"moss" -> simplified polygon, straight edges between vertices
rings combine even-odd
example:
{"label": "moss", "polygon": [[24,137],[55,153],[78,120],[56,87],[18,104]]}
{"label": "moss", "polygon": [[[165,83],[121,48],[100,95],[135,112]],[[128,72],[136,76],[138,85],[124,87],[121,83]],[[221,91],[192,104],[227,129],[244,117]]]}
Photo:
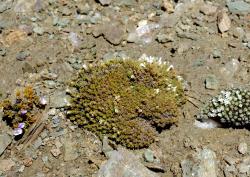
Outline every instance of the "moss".
{"label": "moss", "polygon": [[17,128],[19,123],[25,123],[25,129],[27,129],[31,124],[35,122],[34,116],[37,111],[44,106],[40,104],[39,98],[34,90],[31,86],[28,86],[24,88],[16,91],[14,101],[12,102],[9,98],[5,99],[1,102],[0,103],[0,108],[2,108],[3,112],[3,120],[5,120],[9,126],[13,128]]}
{"label": "moss", "polygon": [[75,91],[71,93],[72,99],[71,104],[68,108],[67,115],[74,123],[83,127],[95,133],[100,137],[106,136],[118,143],[130,148],[139,148],[146,147],[153,142],[157,133],[156,129],[163,129],[177,122],[179,114],[178,107],[182,105],[185,101],[182,85],[173,70],[168,71],[168,65],[164,64],[160,65],[156,62],[150,63],[144,61],[140,61],[128,59],[126,60],[114,59],[106,62],[101,62],[93,66],[88,66],[88,69],[80,71],[76,78],[72,81],[70,85]]}

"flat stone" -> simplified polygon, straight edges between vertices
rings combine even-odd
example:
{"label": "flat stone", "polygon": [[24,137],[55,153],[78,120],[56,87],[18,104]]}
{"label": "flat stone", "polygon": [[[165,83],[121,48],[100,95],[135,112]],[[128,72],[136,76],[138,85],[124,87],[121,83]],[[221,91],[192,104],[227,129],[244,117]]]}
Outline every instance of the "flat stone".
{"label": "flat stone", "polygon": [[13,160],[9,159],[4,159],[0,160],[0,171],[5,172],[11,170],[12,167],[15,166],[15,162]]}
{"label": "flat stone", "polygon": [[53,108],[59,108],[64,107],[69,104],[69,100],[70,98],[67,94],[66,96],[66,92],[64,91],[56,91],[52,96],[51,94],[50,101],[50,106]]}
{"label": "flat stone", "polygon": [[218,81],[216,76],[214,75],[210,75],[206,77],[205,82],[205,88],[208,89],[214,90],[218,89],[219,85],[219,81]]}
{"label": "flat stone", "polygon": [[127,150],[123,149],[119,149],[118,151],[112,151],[111,155],[109,159],[105,164],[101,165],[101,166],[97,174],[97,177],[159,177],[159,175],[147,169],[133,153]]}
{"label": "flat stone", "polygon": [[122,25],[110,24],[106,24],[105,26],[104,24],[102,31],[104,32],[102,32],[104,36],[105,39],[111,43],[115,45],[121,44],[119,43],[123,40],[125,32],[123,27]]}
{"label": "flat stone", "polygon": [[250,168],[249,164],[241,163],[238,165],[237,166],[238,171],[239,169],[239,173],[247,173],[250,169]]}
{"label": "flat stone", "polygon": [[227,2],[227,6],[230,12],[238,14],[245,14],[250,13],[250,4],[246,2],[242,1],[237,1],[233,2],[229,1]]}
{"label": "flat stone", "polygon": [[201,12],[206,15],[211,15],[215,14],[218,8],[218,7],[215,6],[211,4],[205,3],[207,4],[202,5],[200,9]]}
{"label": "flat stone", "polygon": [[74,140],[73,142],[71,137],[70,139],[69,137],[65,139],[63,143],[64,147],[64,161],[71,161],[77,159],[79,156],[77,144]]}
{"label": "flat stone", "polygon": [[174,41],[174,35],[172,34],[158,34],[157,37],[157,41],[161,43],[172,42]]}
{"label": "flat stone", "polygon": [[41,138],[42,137],[38,137],[33,144],[34,149],[38,149],[43,143],[43,142]]}
{"label": "flat stone", "polygon": [[98,1],[102,4],[100,5],[108,5],[113,1],[111,0],[100,0]]}
{"label": "flat stone", "polygon": [[11,144],[12,140],[10,136],[6,133],[2,133],[1,135],[0,133],[0,155],[2,155],[5,150],[8,146],[9,145]]}
{"label": "flat stone", "polygon": [[183,177],[217,177],[217,170],[216,153],[209,149],[202,149],[204,150],[200,150],[196,153],[188,156],[189,157],[181,162],[181,166],[183,173],[182,172]]}
{"label": "flat stone", "polygon": [[223,33],[229,30],[231,26],[231,21],[229,17],[226,12],[222,11],[224,12],[220,12],[218,15],[218,27],[221,33]]}

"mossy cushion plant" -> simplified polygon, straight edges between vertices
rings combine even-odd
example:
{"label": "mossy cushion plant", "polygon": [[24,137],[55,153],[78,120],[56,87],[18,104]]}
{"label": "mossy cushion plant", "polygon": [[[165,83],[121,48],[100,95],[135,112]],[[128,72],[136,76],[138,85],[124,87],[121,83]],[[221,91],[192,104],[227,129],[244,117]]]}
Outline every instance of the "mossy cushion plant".
{"label": "mossy cushion plant", "polygon": [[95,133],[101,138],[105,135],[110,139],[128,148],[141,148],[149,146],[153,142],[157,134],[157,130],[161,130],[174,124],[178,121],[179,112],[178,107],[182,105],[185,101],[181,80],[171,68],[168,64],[162,62],[156,61],[151,62],[128,59],[124,60],[120,59],[114,59],[104,62],[100,62],[95,65],[89,66],[80,72],[70,84],[71,88],[75,88],[70,93],[72,97],[71,104],[68,108],[67,115],[71,121],[78,125],[83,127]]}
{"label": "mossy cushion plant", "polygon": [[214,97],[208,102],[197,116],[197,119],[204,121],[208,119],[212,119],[217,121],[225,125],[225,126],[238,127],[249,126],[250,124],[250,90],[242,88],[233,88],[229,89],[223,90],[218,95]]}

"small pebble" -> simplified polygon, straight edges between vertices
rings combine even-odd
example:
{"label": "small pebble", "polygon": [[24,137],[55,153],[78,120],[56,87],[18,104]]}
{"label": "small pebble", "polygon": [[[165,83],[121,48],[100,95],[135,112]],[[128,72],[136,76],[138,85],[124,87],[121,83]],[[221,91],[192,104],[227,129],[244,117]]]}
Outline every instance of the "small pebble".
{"label": "small pebble", "polygon": [[44,29],[42,27],[36,26],[37,27],[33,28],[33,30],[36,34],[41,35],[45,34],[44,33]]}
{"label": "small pebble", "polygon": [[17,53],[16,58],[17,60],[21,61],[25,60],[29,55],[30,57],[30,53],[27,51],[21,51]]}
{"label": "small pebble", "polygon": [[51,149],[50,153],[51,151],[51,153],[54,157],[58,157],[61,153],[60,149],[56,148],[52,149]]}

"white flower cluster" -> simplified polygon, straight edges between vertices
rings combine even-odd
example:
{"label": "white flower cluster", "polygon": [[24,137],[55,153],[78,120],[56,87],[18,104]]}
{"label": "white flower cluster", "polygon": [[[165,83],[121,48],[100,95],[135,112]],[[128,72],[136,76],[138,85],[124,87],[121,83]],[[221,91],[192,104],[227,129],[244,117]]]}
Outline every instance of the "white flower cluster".
{"label": "white flower cluster", "polygon": [[237,88],[231,88],[233,89],[225,90],[221,91],[221,93],[215,97],[211,99],[198,116],[197,114],[197,119],[212,119],[217,120],[223,123],[227,124],[231,126],[243,126],[249,124],[250,124],[250,90]]}

